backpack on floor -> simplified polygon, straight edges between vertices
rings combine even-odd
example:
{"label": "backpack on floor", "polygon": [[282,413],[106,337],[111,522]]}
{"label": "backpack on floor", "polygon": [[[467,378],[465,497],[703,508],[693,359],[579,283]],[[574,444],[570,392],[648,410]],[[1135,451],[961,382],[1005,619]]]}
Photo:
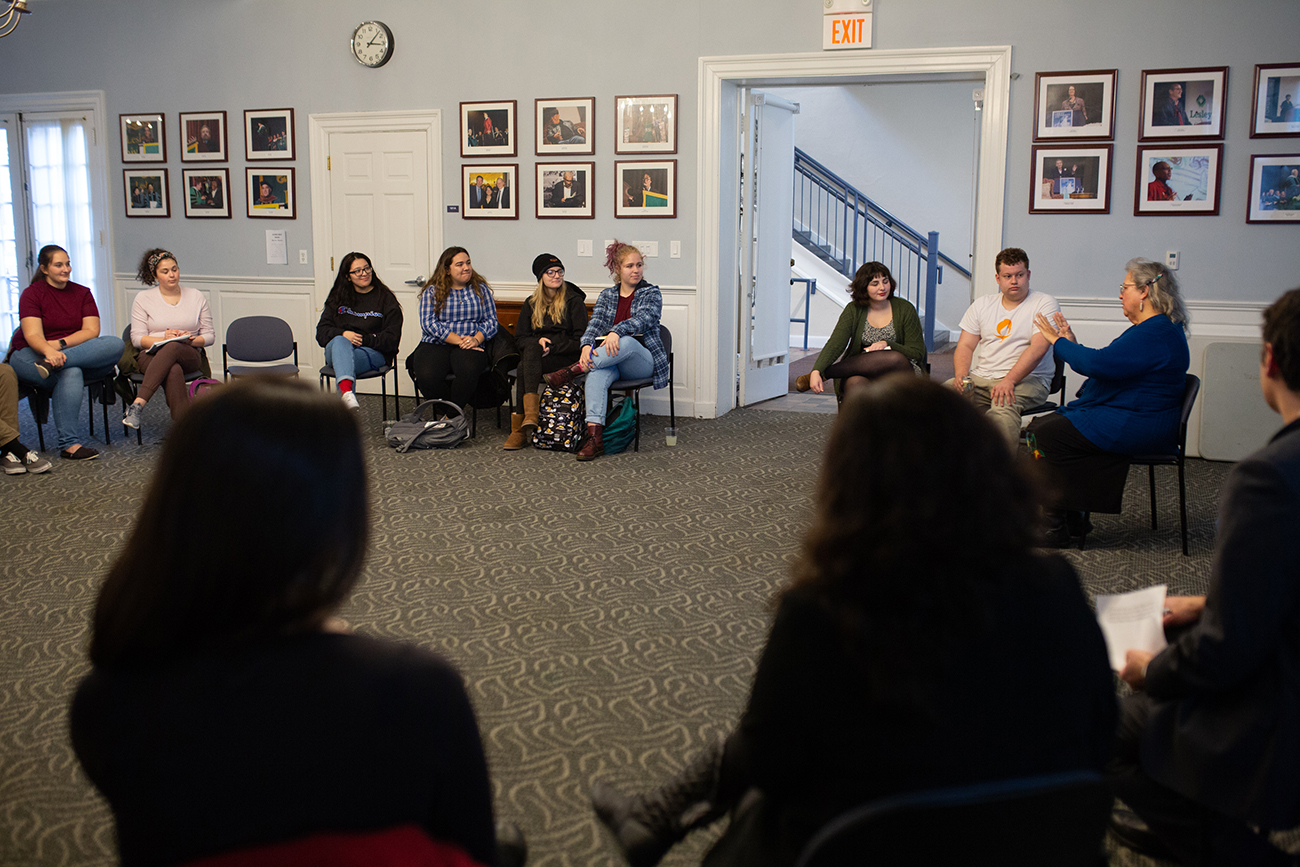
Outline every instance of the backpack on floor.
{"label": "backpack on floor", "polygon": [[201,377],[190,382],[187,387],[188,393],[191,401],[213,389],[222,385],[222,382],[211,378]]}
{"label": "backpack on floor", "polygon": [[612,455],[621,453],[631,446],[635,436],[637,420],[636,409],[631,397],[623,396],[614,406],[607,417],[603,433],[603,445],[605,455]]}
{"label": "backpack on floor", "polygon": [[574,384],[567,384],[559,387],[547,386],[540,401],[538,427],[532,438],[533,448],[573,452],[579,451],[585,430],[585,402],[583,386]]}
{"label": "backpack on floor", "polygon": [[[419,404],[414,411],[389,427],[386,432],[387,443],[399,452],[423,449],[454,448],[468,436],[468,423],[464,413],[455,403],[439,400],[430,400]],[[447,418],[437,419],[437,414],[445,414]]]}

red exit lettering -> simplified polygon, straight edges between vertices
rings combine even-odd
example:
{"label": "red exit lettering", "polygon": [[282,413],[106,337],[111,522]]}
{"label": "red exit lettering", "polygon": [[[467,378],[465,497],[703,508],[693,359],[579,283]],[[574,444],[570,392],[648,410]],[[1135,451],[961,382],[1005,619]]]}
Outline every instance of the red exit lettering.
{"label": "red exit lettering", "polygon": [[863,20],[859,18],[843,21],[832,21],[832,44],[840,44],[858,43],[863,41],[862,30]]}

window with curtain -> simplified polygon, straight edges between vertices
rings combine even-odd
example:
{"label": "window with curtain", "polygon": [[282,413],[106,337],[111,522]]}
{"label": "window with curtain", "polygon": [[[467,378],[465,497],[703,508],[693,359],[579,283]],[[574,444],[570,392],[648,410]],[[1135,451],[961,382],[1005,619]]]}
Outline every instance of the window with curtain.
{"label": "window with curtain", "polygon": [[20,276],[18,266],[18,248],[14,215],[14,197],[9,180],[11,176],[11,159],[8,136],[0,129],[0,318],[0,344],[8,345],[9,337],[18,326],[18,298],[25,285]]}
{"label": "window with curtain", "polygon": [[25,113],[22,120],[25,137],[29,184],[30,218],[34,252],[51,243],[67,249],[72,266],[72,280],[89,287],[98,302],[99,298],[94,257],[94,234],[91,207],[86,118]]}

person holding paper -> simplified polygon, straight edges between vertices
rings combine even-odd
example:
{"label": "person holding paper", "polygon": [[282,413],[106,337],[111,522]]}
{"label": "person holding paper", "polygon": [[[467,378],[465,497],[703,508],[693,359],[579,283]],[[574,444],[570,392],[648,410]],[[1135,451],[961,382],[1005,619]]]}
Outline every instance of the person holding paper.
{"label": "person holding paper", "polygon": [[1172,453],[1181,416],[1182,394],[1190,357],[1186,334],[1188,319],[1175,276],[1160,263],[1136,257],[1128,262],[1119,297],[1125,317],[1134,324],[1106,347],[1094,350],[1078,344],[1064,316],[1058,311],[1050,318],[1041,314],[1034,319],[1038,331],[1072,369],[1089,377],[1078,398],[1054,413],[1035,418],[1028,427],[1027,437],[1032,455],[1045,463],[1059,490],[1054,509],[1049,512],[1049,543],[1060,546],[1082,539],[1091,528],[1088,512],[1120,513],[1131,454]]}
{"label": "person holding paper", "polygon": [[1118,814],[1111,823],[1119,837],[1140,850],[1192,864],[1257,865],[1297,863],[1268,842],[1267,832],[1300,825],[1300,582],[1296,573],[1300,557],[1300,330],[1300,290],[1291,289],[1265,311],[1260,379],[1264,399],[1286,424],[1267,445],[1234,466],[1225,483],[1219,505],[1217,537],[1207,597],[1167,597],[1164,623],[1172,643],[1159,654],[1129,649],[1121,678],[1137,691],[1122,704],[1118,754],[1112,766],[1117,794],[1149,827]]}
{"label": "person holding paper", "polygon": [[592,787],[593,806],[631,865],[652,866],[680,837],[731,810],[730,828],[704,862],[709,865],[793,865],[807,840],[840,812],[882,796],[1072,770],[1102,770],[1110,753],[1116,717],[1114,685],[1101,632],[1067,561],[1037,553],[1038,499],[1028,476],[985,413],[952,390],[910,374],[895,374],[848,394],[829,436],[808,530],[790,584],[777,596],[773,625],[757,667],[746,708],[734,733],[697,753],[673,779],[646,793],[633,795],[602,779]]}
{"label": "person holding paper", "polygon": [[207,300],[199,290],[181,287],[177,260],[174,254],[162,248],[146,250],[138,267],[137,277],[143,285],[153,287],[136,295],[132,308],[131,342],[140,351],[135,359],[144,377],[133,402],[127,408],[122,421],[125,426],[135,429],[140,427],[144,406],[161,386],[173,421],[183,413],[190,403],[184,376],[200,369],[201,360],[200,349],[216,340]]}

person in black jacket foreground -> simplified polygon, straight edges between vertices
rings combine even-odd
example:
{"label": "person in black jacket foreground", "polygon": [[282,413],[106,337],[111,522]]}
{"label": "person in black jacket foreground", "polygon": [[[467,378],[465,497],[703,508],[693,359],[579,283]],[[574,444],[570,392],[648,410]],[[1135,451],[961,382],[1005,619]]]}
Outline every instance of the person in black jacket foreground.
{"label": "person in black jacket foreground", "polygon": [[531,297],[524,302],[514,332],[516,349],[520,357],[516,382],[516,405],[522,408],[522,414],[512,413],[512,431],[502,448],[508,450],[521,449],[529,442],[538,425],[540,401],[538,390],[544,375],[576,363],[580,356],[582,336],[588,324],[585,294],[578,286],[564,280],[565,270],[560,258],[544,252],[535,258],[531,268],[539,283]]}
{"label": "person in black jacket foreground", "polygon": [[1100,631],[1069,562],[1033,552],[1041,540],[1040,497],[999,432],[981,411],[954,391],[907,373],[884,377],[848,395],[831,432],[814,502],[815,513],[790,585],[778,597],[776,615],[738,728],[724,741],[696,756],[679,776],[646,795],[628,796],[602,780],[592,787],[593,806],[632,865],[652,865],[690,829],[732,811],[730,828],[704,861],[706,865],[791,865],[817,829],[844,811],[880,797],[922,790],[1078,770],[1102,771],[1110,752],[1117,714],[1113,677]]}
{"label": "person in black jacket foreground", "polygon": [[368,257],[358,252],[350,252],[341,260],[336,279],[324,305],[317,329],[317,341],[325,350],[325,363],[332,367],[344,403],[350,408],[358,409],[354,389],[356,375],[380,369],[395,357],[398,351],[403,321],[402,309],[395,295],[376,274]]}
{"label": "person in black jacket foreground", "polygon": [[370,517],[367,475],[359,428],[350,410],[304,383],[252,377],[199,398],[173,428],[130,537],[103,584],[93,614],[89,656],[94,668],[77,689],[69,714],[72,742],[83,769],[113,808],[122,865],[170,865],[242,850],[310,843],[329,833],[414,836],[426,854],[454,849],[483,865],[523,863],[500,856],[494,834],[490,782],[476,721],[460,675],[448,661],[417,646],[352,634],[334,615],[358,581],[368,545]]}
{"label": "person in black jacket foreground", "polygon": [[1300,288],[1290,290],[1264,312],[1260,381],[1265,401],[1286,423],[1267,445],[1238,463],[1228,475],[1219,504],[1216,543],[1207,596],[1167,598],[1164,622],[1171,644],[1158,654],[1129,649],[1122,678],[1137,691],[1122,703],[1119,755],[1113,765],[1117,795],[1150,827],[1142,828],[1130,814],[1117,813],[1111,824],[1120,840],[1150,854],[1190,864],[1241,865],[1296,864],[1298,859],[1279,850],[1267,840],[1268,832],[1300,825],[1300,573],[1300,325]]}

